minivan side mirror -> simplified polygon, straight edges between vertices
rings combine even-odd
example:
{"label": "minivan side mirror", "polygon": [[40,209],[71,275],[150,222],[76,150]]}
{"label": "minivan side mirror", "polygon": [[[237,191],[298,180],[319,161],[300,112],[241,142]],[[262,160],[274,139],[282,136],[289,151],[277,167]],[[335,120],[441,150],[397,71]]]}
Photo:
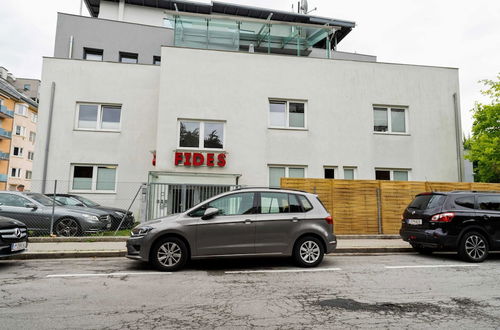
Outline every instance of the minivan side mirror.
{"label": "minivan side mirror", "polygon": [[203,220],[207,220],[214,217],[215,216],[219,213],[219,209],[210,207],[212,208],[205,209],[204,215],[200,218]]}
{"label": "minivan side mirror", "polygon": [[26,203],[25,206],[26,208],[30,208],[34,210],[36,210],[38,207],[33,203]]}

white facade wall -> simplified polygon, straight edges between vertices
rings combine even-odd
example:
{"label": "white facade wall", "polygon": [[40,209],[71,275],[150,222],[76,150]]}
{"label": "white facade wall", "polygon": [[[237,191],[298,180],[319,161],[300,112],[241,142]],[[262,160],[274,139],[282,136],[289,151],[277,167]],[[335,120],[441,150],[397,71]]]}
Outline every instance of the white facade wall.
{"label": "white facade wall", "polygon": [[167,16],[162,9],[125,4],[123,8],[123,17],[120,17],[120,11],[118,2],[101,1],[100,6],[98,18],[124,21],[134,23],[159,26],[163,26],[163,19],[167,17]]}
{"label": "white facade wall", "polygon": [[[298,165],[307,167],[306,177],[323,178],[323,166],[357,166],[357,179],[375,179],[375,168],[410,169],[410,180],[458,181],[458,176],[453,94],[459,92],[457,69],[405,65],[317,59],[163,47],[162,54],[161,80],[159,102],[157,146],[157,170],[242,174],[240,184],[268,185],[268,165]],[[227,166],[223,168],[186,168],[174,166],[174,151],[177,146],[177,118],[185,118],[226,121],[226,138]],[[268,129],[269,98],[307,100],[307,130]],[[373,132],[373,104],[405,106],[409,109],[409,135],[377,134]]]}

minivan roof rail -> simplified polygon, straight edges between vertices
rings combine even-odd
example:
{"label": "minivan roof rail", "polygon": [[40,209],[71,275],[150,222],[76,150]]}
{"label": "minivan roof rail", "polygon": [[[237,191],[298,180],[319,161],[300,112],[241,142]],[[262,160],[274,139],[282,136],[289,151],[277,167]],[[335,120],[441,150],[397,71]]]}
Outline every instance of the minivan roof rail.
{"label": "minivan roof rail", "polygon": [[483,190],[453,190],[455,191],[450,191],[450,193],[500,193],[500,191],[499,191],[489,190],[491,191],[486,190],[482,191]]}
{"label": "minivan roof rail", "polygon": [[241,186],[231,191],[243,190],[256,189],[261,189],[280,190],[284,190],[300,192],[307,193],[306,191],[296,189],[288,188],[269,187],[265,187],[263,186],[259,187],[247,186],[243,187]]}

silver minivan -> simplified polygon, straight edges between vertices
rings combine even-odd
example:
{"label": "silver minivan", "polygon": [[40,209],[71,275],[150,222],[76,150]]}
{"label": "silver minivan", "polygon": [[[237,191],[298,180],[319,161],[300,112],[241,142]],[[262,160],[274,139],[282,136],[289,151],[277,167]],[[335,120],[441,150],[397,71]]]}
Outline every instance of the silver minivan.
{"label": "silver minivan", "polygon": [[182,268],[189,259],[221,257],[257,256],[292,256],[300,267],[313,267],[320,264],[325,253],[331,253],[336,247],[336,238],[333,232],[333,220],[316,195],[299,191],[277,189],[259,188],[235,190],[213,197],[182,213],[147,222],[134,228],[127,242],[127,258],[148,261],[158,269],[164,271],[173,271]]}

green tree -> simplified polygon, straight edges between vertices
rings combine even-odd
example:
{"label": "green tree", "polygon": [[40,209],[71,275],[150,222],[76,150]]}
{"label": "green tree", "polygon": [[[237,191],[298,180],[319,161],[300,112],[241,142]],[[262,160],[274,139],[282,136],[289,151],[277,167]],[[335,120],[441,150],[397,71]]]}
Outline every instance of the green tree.
{"label": "green tree", "polygon": [[476,107],[472,110],[474,120],[472,128],[472,136],[466,140],[465,146],[468,150],[467,158],[475,164],[475,181],[500,183],[500,74],[498,74],[496,81],[492,80],[482,80],[481,82],[488,88],[482,91],[483,94],[491,98],[491,104],[486,104],[476,103]]}

